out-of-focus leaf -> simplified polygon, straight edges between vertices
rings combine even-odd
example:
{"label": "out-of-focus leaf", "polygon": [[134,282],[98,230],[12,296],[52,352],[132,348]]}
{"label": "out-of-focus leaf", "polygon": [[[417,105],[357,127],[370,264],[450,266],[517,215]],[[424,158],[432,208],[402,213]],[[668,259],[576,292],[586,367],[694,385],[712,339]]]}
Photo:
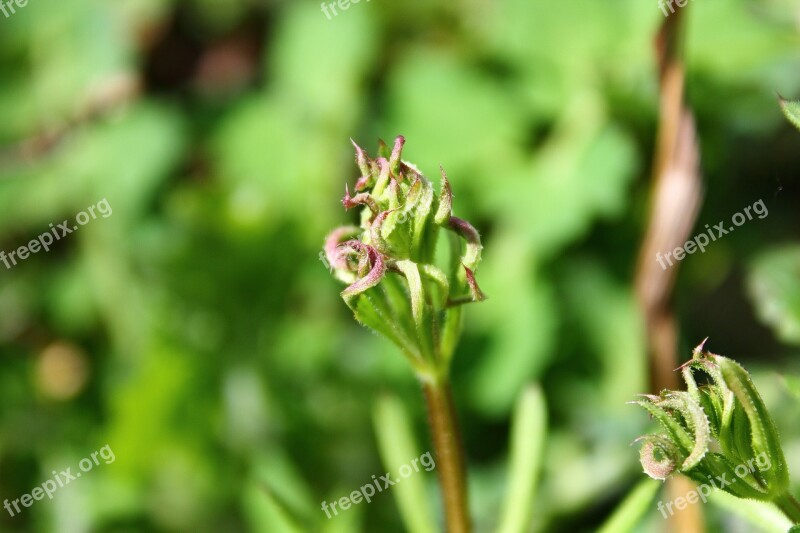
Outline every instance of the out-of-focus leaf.
{"label": "out-of-focus leaf", "polygon": [[[376,32],[372,20],[373,12],[362,7],[334,20],[327,20],[321,12],[300,4],[292,4],[287,7],[269,53],[271,86],[262,94],[244,100],[222,121],[212,145],[220,176],[226,188],[231,223],[238,228],[272,227],[285,217],[298,218],[304,213],[316,213],[313,217],[304,216],[299,226],[308,242],[317,246],[319,237],[330,226],[344,220],[344,212],[336,202],[323,200],[343,194],[345,181],[357,173],[355,167],[341,165],[349,159],[340,155],[351,150],[348,143],[363,99],[363,79],[374,58]],[[335,42],[336,46],[319,46],[320,42]]]}
{"label": "out-of-focus leaf", "polygon": [[510,457],[507,474],[508,478],[505,502],[498,529],[498,533],[522,533],[528,530],[531,514],[535,507],[534,497],[546,438],[547,426],[547,416],[545,399],[539,385],[531,385],[522,393],[516,408],[512,422],[510,446]]}
{"label": "out-of-focus leaf", "polygon": [[[410,420],[403,406],[397,398],[392,396],[382,396],[378,401],[373,412],[373,419],[381,456],[384,466],[390,473],[397,472],[398,468],[421,455],[416,444]],[[432,533],[437,531],[436,523],[433,519],[429,505],[431,501],[423,474],[418,473],[406,478],[392,488],[392,493],[396,499],[402,520],[406,528],[413,533]]]}
{"label": "out-of-focus leaf", "polygon": [[361,524],[366,508],[356,505],[349,508],[346,513],[342,513],[334,517],[328,518],[323,515],[319,529],[320,533],[357,533],[365,530]]}
{"label": "out-of-focus leaf", "polygon": [[[597,387],[602,404],[602,410],[608,413],[618,412],[627,408],[626,402],[635,395],[646,389],[648,376],[645,343],[639,308],[630,288],[616,282],[594,262],[584,260],[569,266],[565,271],[562,290],[566,293],[565,302],[578,321],[576,327],[580,333],[579,337],[587,342],[581,349],[595,353],[599,360],[597,371],[593,373],[592,384]],[[603,305],[592,305],[591,302],[603,302]]]}
{"label": "out-of-focus leaf", "polygon": [[781,98],[780,103],[782,109],[784,113],[787,118],[796,128],[800,129],[800,102],[796,101],[788,101]]}
{"label": "out-of-focus leaf", "polygon": [[786,342],[800,345],[800,247],[796,246],[786,247],[770,251],[758,256],[749,269],[748,278],[748,288],[755,305],[759,319],[774,329],[779,338]]}
{"label": "out-of-focus leaf", "polygon": [[[563,108],[575,91],[579,91],[593,80],[608,53],[621,60],[612,68],[615,75],[620,76],[629,83],[631,76],[639,76],[636,71],[650,65],[652,58],[650,47],[641,45],[650,41],[660,18],[659,10],[635,0],[623,0],[602,4],[589,3],[579,0],[566,0],[556,3],[551,3],[523,0],[508,0],[489,4],[474,2],[471,9],[463,9],[463,17],[470,22],[477,36],[486,47],[512,63],[526,74],[524,84],[518,89],[551,113]],[[569,44],[565,45],[562,35],[571,35]],[[565,58],[564,49],[569,48],[570,54]]]}
{"label": "out-of-focus leaf", "polygon": [[121,112],[115,121],[93,124],[75,132],[49,157],[29,168],[20,169],[0,180],[0,198],[14,198],[14,201],[4,200],[0,212],[0,225],[7,227],[12,224],[33,226],[32,232],[38,234],[47,229],[49,223],[58,223],[106,197],[114,215],[107,222],[124,226],[135,225],[145,208],[149,206],[154,192],[167,177],[181,155],[184,146],[185,134],[181,117],[168,107],[150,104],[140,104]]}
{"label": "out-of-focus leaf", "polygon": [[552,311],[556,304],[549,280],[537,270],[529,252],[519,246],[514,234],[505,232],[490,243],[491,253],[485,254],[485,264],[480,271],[482,288],[489,297],[481,306],[481,313],[467,313],[467,334],[473,331],[470,324],[475,323],[475,330],[491,335],[489,347],[482,351],[471,381],[471,398],[477,408],[492,416],[499,417],[509,410],[527,382],[537,377],[551,357],[558,318]]}
{"label": "out-of-focus leaf", "polygon": [[254,531],[262,533],[301,533],[306,530],[299,526],[288,511],[274,496],[268,488],[257,482],[250,482],[244,491],[244,504],[250,525]]}
{"label": "out-of-focus leaf", "polygon": [[719,490],[714,490],[709,497],[709,503],[721,508],[724,512],[736,515],[746,521],[748,526],[764,533],[785,533],[792,524],[790,520],[777,508],[769,503],[754,500],[738,498],[726,492]]}
{"label": "out-of-focus leaf", "polygon": [[559,121],[553,132],[523,175],[509,178],[517,181],[517,192],[512,201],[498,189],[490,189],[487,200],[499,215],[517,232],[520,243],[532,247],[539,257],[551,255],[568,243],[586,233],[594,220],[599,217],[612,218],[622,213],[636,165],[636,157],[631,140],[623,130],[605,123],[604,108],[594,95],[585,94],[575,100]]}
{"label": "out-of-focus leaf", "polygon": [[[407,159],[415,162],[420,169],[434,169],[442,164],[449,175],[455,196],[470,190],[477,192],[494,182],[502,183],[520,162],[519,145],[524,139],[524,116],[515,105],[515,96],[505,91],[503,85],[485,76],[462,57],[446,51],[423,49],[413,49],[393,69],[389,79],[388,123],[386,130],[391,133],[403,134],[409,141],[404,154]],[[459,209],[467,209],[459,197]]]}
{"label": "out-of-focus leaf", "polygon": [[800,399],[800,376],[784,375],[783,377],[783,381],[786,387],[789,391],[795,398]]}
{"label": "out-of-focus leaf", "polygon": [[662,487],[663,483],[648,478],[640,481],[628,494],[602,526],[598,529],[599,533],[625,533],[633,531],[637,525],[642,519],[651,509],[650,505],[658,491]]}

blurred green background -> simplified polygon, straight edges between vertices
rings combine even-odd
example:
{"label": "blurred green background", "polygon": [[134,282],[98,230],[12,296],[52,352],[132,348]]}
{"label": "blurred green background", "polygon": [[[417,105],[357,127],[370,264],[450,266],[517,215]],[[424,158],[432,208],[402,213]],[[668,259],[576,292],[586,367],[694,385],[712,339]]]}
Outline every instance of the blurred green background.
{"label": "blurred green background", "polygon": [[[436,181],[440,163],[447,170],[456,196],[454,210],[481,230],[485,249],[478,281],[490,300],[467,308],[465,332],[454,363],[454,386],[470,467],[473,517],[478,531],[492,531],[504,496],[510,410],[526,382],[538,381],[546,393],[550,423],[532,530],[592,531],[642,476],[633,439],[650,428],[646,414],[624,402],[648,388],[645,335],[632,290],[635,261],[649,214],[650,168],[658,114],[653,39],[663,16],[655,0],[413,0],[364,0],[328,18],[318,2],[263,0],[32,0],[0,23],[0,248],[8,253],[104,198],[114,210],[8,270],[0,264],[0,499],[14,499],[108,443],[117,457],[13,518],[0,509],[1,531],[282,531],[288,514],[307,531],[403,531],[396,504],[389,493],[327,521],[319,504],[343,496],[386,471],[379,458],[371,414],[377,398],[388,391],[400,398],[414,420],[420,454],[430,448],[419,387],[402,357],[384,340],[357,326],[318,254],[327,231],[356,217],[341,208],[344,185],[358,178],[349,137],[374,153],[378,138],[407,137],[404,156]],[[779,374],[797,375],[800,338],[800,135],[782,119],[774,93],[800,97],[800,5],[794,0],[698,0],[687,7],[687,100],[696,112],[706,193],[697,232],[762,199],[770,211],[682,262],[675,295],[682,356],[707,335],[711,350],[740,360],[753,371],[778,424],[795,483],[800,483],[800,404]],[[730,518],[708,506],[710,527],[728,527]],[[664,526],[654,504],[645,530]],[[434,495],[435,472],[418,474]]]}

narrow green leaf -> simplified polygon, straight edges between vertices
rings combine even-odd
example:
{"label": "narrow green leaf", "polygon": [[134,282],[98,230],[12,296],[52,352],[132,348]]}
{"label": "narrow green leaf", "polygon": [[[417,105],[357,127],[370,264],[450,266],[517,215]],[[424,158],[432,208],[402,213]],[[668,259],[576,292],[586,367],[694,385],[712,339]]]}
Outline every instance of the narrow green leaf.
{"label": "narrow green leaf", "polygon": [[[401,402],[394,396],[384,396],[379,398],[373,411],[373,420],[382,461],[388,472],[397,472],[399,467],[422,455],[416,443],[410,419]],[[392,494],[396,499],[402,520],[407,530],[413,533],[435,533],[437,529],[429,504],[432,500],[425,484],[425,472],[421,471],[413,474],[391,488]]]}
{"label": "narrow green leaf", "polygon": [[695,466],[700,462],[707,452],[711,434],[708,420],[700,404],[692,393],[681,391],[674,391],[664,400],[659,402],[659,406],[667,407],[679,411],[682,415],[684,420],[694,433],[694,445],[690,453],[685,459],[681,466],[681,470],[689,470]]}
{"label": "narrow green leaf", "polygon": [[254,483],[246,489],[244,496],[246,512],[253,530],[258,532],[301,533],[303,530],[292,517],[288,510],[274,497],[271,490],[266,485]]}
{"label": "narrow green leaf", "polygon": [[699,389],[697,397],[703,410],[709,418],[710,426],[713,437],[719,437],[718,433],[722,418],[723,410],[723,401],[719,394],[716,393],[716,389],[709,387],[703,387]]}
{"label": "narrow green leaf", "polygon": [[415,323],[418,343],[423,355],[428,361],[434,361],[434,356],[433,340],[430,336],[430,329],[429,325],[432,319],[429,308],[426,304],[426,297],[420,274],[419,267],[413,261],[407,260],[402,260],[395,263],[398,270],[405,276],[408,286],[411,304],[412,314]]}
{"label": "narrow green leaf", "polygon": [[433,282],[438,286],[439,292],[437,300],[437,307],[441,308],[445,306],[447,298],[449,294],[449,282],[445,273],[434,265],[426,264],[420,265],[420,273]]}
{"label": "narrow green leaf", "polygon": [[424,177],[420,175],[423,189],[415,211],[413,222],[413,229],[411,250],[412,258],[419,260],[423,262],[428,262],[427,252],[424,248],[429,247],[430,243],[424,242],[426,236],[430,237],[429,227],[431,222],[432,209],[434,198],[434,192],[431,183]]}
{"label": "narrow green leaf", "polygon": [[660,406],[655,404],[650,399],[634,402],[647,410],[662,426],[667,432],[673,441],[681,450],[684,455],[688,455],[694,447],[694,440],[687,430]]}
{"label": "narrow green leaf", "polygon": [[547,419],[546,405],[543,393],[538,385],[531,385],[524,390],[517,404],[512,422],[510,455],[506,498],[498,530],[499,533],[521,533],[528,530],[539,471],[541,467],[543,451],[546,439]]}
{"label": "narrow green leaf", "polygon": [[416,327],[413,320],[411,309],[411,305],[406,284],[405,279],[402,275],[390,272],[385,277],[381,284],[392,319],[397,326],[397,328],[403,332],[406,339],[414,339],[416,336]]}
{"label": "narrow green leaf", "polygon": [[447,366],[452,358],[456,348],[462,328],[462,316],[463,306],[456,306],[448,309],[444,312],[444,317],[441,335],[440,350],[440,356],[446,369]]}
{"label": "narrow green leaf", "polygon": [[746,370],[733,360],[718,355],[716,359],[723,377],[747,415],[750,422],[752,447],[755,454],[765,453],[769,459],[771,467],[763,473],[769,484],[770,494],[775,495],[784,493],[789,486],[788,469],[776,427],[761,397],[751,380]]}
{"label": "narrow green leaf", "polygon": [[740,479],[735,468],[747,460],[740,460],[732,461],[722,453],[709,453],[702,462],[703,467],[684,473],[699,484],[718,483],[717,479],[736,480],[736,482],[719,488],[737,497],[758,500],[768,499],[767,490],[753,482],[753,476],[746,476]]}
{"label": "narrow green leaf", "polygon": [[625,498],[601,527],[597,533],[626,533],[634,530],[636,526],[642,519],[648,511],[655,496],[663,484],[655,480],[647,478],[638,483],[635,487]]}
{"label": "narrow green leaf", "polygon": [[729,436],[735,400],[734,394],[731,390],[723,377],[718,365],[712,361],[705,359],[696,359],[692,361],[691,366],[704,372],[710,376],[718,390],[717,394],[722,397],[723,407],[719,431],[720,439],[727,439]]}

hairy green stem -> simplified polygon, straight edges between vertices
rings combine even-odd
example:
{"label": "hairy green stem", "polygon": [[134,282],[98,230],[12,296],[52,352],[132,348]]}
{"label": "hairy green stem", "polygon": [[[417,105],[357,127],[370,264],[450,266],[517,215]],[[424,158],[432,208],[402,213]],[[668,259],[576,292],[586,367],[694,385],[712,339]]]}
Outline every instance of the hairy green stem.
{"label": "hairy green stem", "polygon": [[440,480],[447,531],[451,533],[469,533],[471,529],[467,501],[467,493],[464,456],[454,408],[450,385],[446,378],[424,383],[423,387],[429,414],[429,422],[436,454],[438,475]]}
{"label": "hairy green stem", "polygon": [[783,513],[795,524],[800,524],[800,503],[793,495],[787,492],[773,501]]}

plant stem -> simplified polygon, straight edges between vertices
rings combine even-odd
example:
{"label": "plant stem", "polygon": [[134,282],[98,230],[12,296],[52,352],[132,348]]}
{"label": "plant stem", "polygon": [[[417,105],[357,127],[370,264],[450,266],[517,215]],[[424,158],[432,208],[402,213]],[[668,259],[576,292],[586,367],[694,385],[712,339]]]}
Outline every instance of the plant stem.
{"label": "plant stem", "polygon": [[800,524],[800,503],[791,493],[787,492],[773,501],[785,515],[795,524]]}
{"label": "plant stem", "polygon": [[429,424],[431,429],[437,462],[437,468],[441,486],[447,529],[448,533],[469,533],[471,528],[467,503],[467,492],[464,460],[460,435],[458,429],[449,381],[445,377],[438,380],[424,383],[423,387],[429,414]]}

